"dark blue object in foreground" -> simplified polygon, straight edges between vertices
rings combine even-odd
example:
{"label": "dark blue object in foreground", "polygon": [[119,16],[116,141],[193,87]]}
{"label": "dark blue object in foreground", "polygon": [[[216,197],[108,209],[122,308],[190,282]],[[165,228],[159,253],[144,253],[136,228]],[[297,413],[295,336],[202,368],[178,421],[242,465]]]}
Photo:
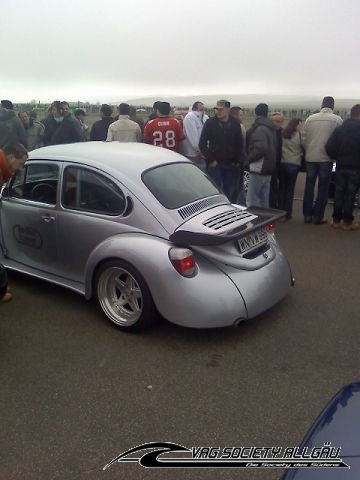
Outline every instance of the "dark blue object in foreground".
{"label": "dark blue object in foreground", "polygon": [[308,453],[312,448],[321,447],[327,442],[331,442],[331,446],[336,448],[341,447],[339,456],[343,462],[350,466],[350,469],[340,468],[312,468],[288,470],[281,479],[284,480],[355,480],[360,478],[360,382],[356,382],[348,385],[343,388],[335,395],[316,420],[305,437],[300,447],[300,452],[304,447],[308,447]]}

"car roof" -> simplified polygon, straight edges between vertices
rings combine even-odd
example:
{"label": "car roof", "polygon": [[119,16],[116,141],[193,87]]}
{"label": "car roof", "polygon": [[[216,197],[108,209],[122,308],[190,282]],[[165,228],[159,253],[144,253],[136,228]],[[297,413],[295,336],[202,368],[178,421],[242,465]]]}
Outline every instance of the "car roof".
{"label": "car roof", "polygon": [[176,161],[189,162],[186,158],[179,154],[166,149],[146,144],[138,143],[102,142],[96,141],[57,145],[43,147],[29,152],[29,160],[57,160],[85,164],[93,167],[111,171],[115,174],[120,173],[130,178],[137,178],[141,175],[143,171],[149,168]]}

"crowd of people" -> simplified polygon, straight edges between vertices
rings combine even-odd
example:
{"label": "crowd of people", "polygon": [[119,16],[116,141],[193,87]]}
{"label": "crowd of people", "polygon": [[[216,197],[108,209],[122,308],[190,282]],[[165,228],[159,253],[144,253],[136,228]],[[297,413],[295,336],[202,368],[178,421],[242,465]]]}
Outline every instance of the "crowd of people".
{"label": "crowd of people", "polygon": [[[324,217],[333,165],[336,161],[336,176],[334,206],[331,227],[348,231],[359,230],[360,226],[354,219],[355,197],[360,188],[360,103],[351,107],[350,118],[344,120],[334,113],[335,98],[328,96],[323,99],[320,111],[309,116],[304,123],[298,118],[291,118],[285,127],[282,112],[270,113],[267,103],[259,103],[255,109],[255,120],[247,131],[243,123],[244,111],[240,106],[232,106],[228,100],[219,100],[214,108],[214,115],[209,118],[203,101],[196,101],[183,119],[174,118],[170,104],[161,100],[154,103],[152,112],[146,122],[136,117],[136,109],[126,103],[120,103],[116,118],[112,106],[104,103],[100,109],[100,119],[89,128],[85,123],[86,111],[78,109],[72,114],[69,104],[64,101],[54,101],[49,108],[47,117],[39,121],[34,113],[20,110],[17,115],[11,101],[2,99],[0,110],[0,188],[27,160],[27,152],[42,146],[88,141],[144,142],[181,153],[211,177],[233,203],[238,203],[253,207],[282,209],[285,213],[283,221],[291,221],[294,194],[297,177],[300,171],[307,171],[303,201],[304,223],[318,225],[328,223]],[[6,273],[0,272],[0,302],[11,299],[11,292],[4,286]],[[244,180],[244,171],[248,179],[247,189]]]}

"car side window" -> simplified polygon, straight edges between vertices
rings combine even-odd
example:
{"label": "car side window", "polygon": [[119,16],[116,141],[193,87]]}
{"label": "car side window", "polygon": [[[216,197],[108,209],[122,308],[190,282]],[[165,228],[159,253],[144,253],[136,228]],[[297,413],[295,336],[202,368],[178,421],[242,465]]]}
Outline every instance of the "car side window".
{"label": "car side window", "polygon": [[56,204],[57,191],[59,175],[59,168],[57,164],[41,163],[29,163],[14,175],[9,188],[9,197],[39,202],[54,205]]}
{"label": "car side window", "polygon": [[64,169],[64,176],[62,198],[62,203],[64,207],[71,209],[116,216],[122,214],[126,207],[126,200],[124,195],[120,188],[111,180],[103,175],[85,168],[71,166]]}

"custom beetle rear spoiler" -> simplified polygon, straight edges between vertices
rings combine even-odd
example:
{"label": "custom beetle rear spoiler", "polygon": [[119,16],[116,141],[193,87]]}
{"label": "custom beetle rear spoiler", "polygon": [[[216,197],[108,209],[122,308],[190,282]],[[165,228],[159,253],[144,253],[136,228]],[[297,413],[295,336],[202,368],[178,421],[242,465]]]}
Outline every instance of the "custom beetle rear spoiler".
{"label": "custom beetle rear spoiler", "polygon": [[196,222],[192,219],[186,222],[172,233],[169,238],[172,243],[184,246],[192,245],[197,246],[214,246],[223,244],[230,241],[245,237],[251,233],[275,222],[284,217],[286,212],[281,210],[252,207],[241,211],[245,212],[245,218],[231,222],[220,227],[212,228],[205,225],[199,221],[199,216],[195,217]]}

